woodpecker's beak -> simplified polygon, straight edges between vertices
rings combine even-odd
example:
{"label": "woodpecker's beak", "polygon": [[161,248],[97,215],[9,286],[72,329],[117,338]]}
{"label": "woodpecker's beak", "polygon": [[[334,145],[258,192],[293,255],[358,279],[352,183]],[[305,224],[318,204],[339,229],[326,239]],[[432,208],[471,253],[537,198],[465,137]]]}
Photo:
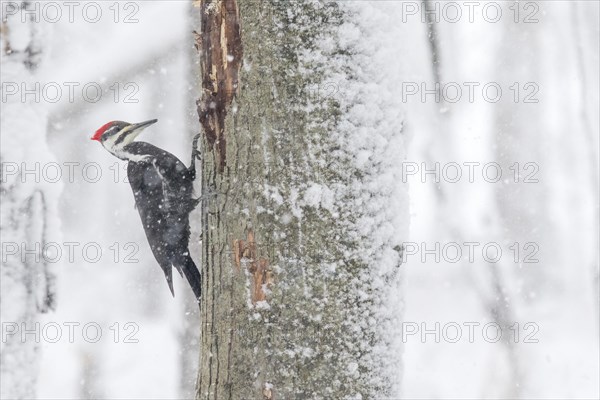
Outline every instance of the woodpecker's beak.
{"label": "woodpecker's beak", "polygon": [[120,132],[119,135],[126,135],[125,143],[129,143],[133,141],[144,129],[158,121],[156,118],[152,120],[146,121],[129,125]]}
{"label": "woodpecker's beak", "polygon": [[152,119],[154,120],[150,120],[138,123],[132,124],[128,127],[127,126],[127,131],[133,132],[138,130],[140,131],[153,124],[157,122],[158,120],[156,119]]}

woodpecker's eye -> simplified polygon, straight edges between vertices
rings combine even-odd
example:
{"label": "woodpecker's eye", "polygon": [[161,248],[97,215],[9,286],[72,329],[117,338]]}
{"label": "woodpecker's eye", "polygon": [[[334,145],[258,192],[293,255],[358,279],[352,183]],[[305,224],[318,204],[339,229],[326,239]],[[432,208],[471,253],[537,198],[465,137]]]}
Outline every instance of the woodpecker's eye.
{"label": "woodpecker's eye", "polygon": [[107,130],[103,136],[105,139],[117,133],[118,133],[119,129],[118,126],[115,125]]}

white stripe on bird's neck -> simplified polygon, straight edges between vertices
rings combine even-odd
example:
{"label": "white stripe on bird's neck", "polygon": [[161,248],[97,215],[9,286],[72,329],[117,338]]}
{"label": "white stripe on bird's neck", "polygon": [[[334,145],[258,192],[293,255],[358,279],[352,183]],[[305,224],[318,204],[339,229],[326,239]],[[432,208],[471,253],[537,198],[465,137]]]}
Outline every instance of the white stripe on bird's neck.
{"label": "white stripe on bird's neck", "polygon": [[[136,137],[145,129],[141,128],[130,133],[131,125],[123,129],[102,142],[105,149],[118,158],[123,160],[136,162],[147,161],[152,156],[135,154],[126,151],[124,147],[133,142]],[[124,139],[117,143],[118,139],[122,137]]]}

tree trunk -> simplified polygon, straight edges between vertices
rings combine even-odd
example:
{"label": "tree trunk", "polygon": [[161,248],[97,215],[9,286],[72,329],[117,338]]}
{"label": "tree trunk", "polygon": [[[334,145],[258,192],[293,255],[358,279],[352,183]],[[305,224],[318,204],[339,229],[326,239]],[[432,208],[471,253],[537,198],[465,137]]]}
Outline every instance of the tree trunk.
{"label": "tree trunk", "polygon": [[[2,166],[2,180],[0,184],[2,255],[0,274],[1,289],[0,310],[2,329],[2,340],[0,346],[1,398],[35,398],[35,391],[39,358],[38,349],[42,337],[37,315],[55,308],[55,274],[46,261],[45,246],[51,242],[57,243],[56,228],[56,205],[60,189],[59,184],[45,184],[40,172],[46,163],[54,161],[46,142],[46,113],[43,106],[43,100],[31,93],[23,97],[24,88],[31,90],[35,88],[37,71],[45,51],[46,25],[31,19],[21,22],[21,13],[8,10],[7,19],[1,22],[1,37],[3,91],[1,127],[2,137],[0,159]],[[32,10],[34,5],[28,2],[15,3],[6,7],[20,7]]]}
{"label": "tree trunk", "polygon": [[[407,189],[400,178],[404,149],[400,100],[392,95],[392,82],[386,80],[393,67],[384,49],[393,48],[392,34],[377,29],[379,25],[395,26],[388,9],[396,5],[361,2],[342,3],[306,1],[265,1],[203,0],[198,3],[202,24],[197,40],[202,66],[202,96],[197,105],[203,131],[202,190],[202,264],[203,288],[200,368],[197,385],[197,399],[303,399],[390,396],[397,388],[400,371],[400,348],[394,347],[400,323],[391,324],[401,306],[398,285],[402,245],[408,230]],[[368,8],[370,18],[362,19],[361,12]]]}

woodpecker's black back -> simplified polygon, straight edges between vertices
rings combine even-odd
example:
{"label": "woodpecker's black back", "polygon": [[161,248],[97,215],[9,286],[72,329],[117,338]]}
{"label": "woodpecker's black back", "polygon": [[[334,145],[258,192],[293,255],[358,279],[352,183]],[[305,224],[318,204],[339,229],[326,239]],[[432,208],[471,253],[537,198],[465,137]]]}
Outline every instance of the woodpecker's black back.
{"label": "woodpecker's black back", "polygon": [[189,213],[195,208],[197,201],[193,199],[194,166],[188,169],[179,159],[170,153],[146,142],[133,142],[123,147],[126,152],[140,157],[138,162],[130,158],[128,164],[128,178],[134,194],[137,209],[140,215],[145,232],[152,251],[156,259],[163,270],[170,289],[174,296],[172,277],[172,266],[185,275],[197,299],[201,296],[201,276],[189,253],[188,245],[190,236]]}

